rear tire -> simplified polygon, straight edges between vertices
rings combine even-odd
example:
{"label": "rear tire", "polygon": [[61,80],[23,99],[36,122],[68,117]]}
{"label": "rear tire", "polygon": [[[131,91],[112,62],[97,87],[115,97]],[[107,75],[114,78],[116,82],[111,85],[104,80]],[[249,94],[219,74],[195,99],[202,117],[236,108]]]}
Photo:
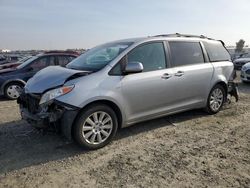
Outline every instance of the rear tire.
{"label": "rear tire", "polygon": [[10,82],[12,83],[9,83],[5,86],[4,91],[4,96],[9,99],[12,100],[18,99],[17,98],[21,95],[18,92],[18,90],[22,90],[24,86],[23,84],[15,82]]}
{"label": "rear tire", "polygon": [[226,99],[226,92],[223,86],[218,84],[211,89],[207,102],[206,111],[210,114],[214,114],[218,113],[221,109]]}
{"label": "rear tire", "polygon": [[98,149],[103,147],[112,141],[117,131],[118,126],[118,122],[117,117],[113,109],[106,105],[100,104],[96,105],[93,105],[88,107],[83,111],[80,114],[76,120],[73,131],[73,136],[76,142],[81,146],[85,148],[93,150],[94,149]]}

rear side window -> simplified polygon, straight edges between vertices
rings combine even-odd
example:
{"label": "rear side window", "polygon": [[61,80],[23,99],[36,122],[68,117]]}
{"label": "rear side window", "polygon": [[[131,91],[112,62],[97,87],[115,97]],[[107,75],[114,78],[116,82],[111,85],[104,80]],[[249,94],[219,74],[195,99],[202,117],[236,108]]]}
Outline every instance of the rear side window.
{"label": "rear side window", "polygon": [[60,66],[65,67],[72,59],[69,58],[72,56],[58,56],[58,63]]}
{"label": "rear side window", "polygon": [[56,63],[55,56],[51,56],[49,57],[50,61],[49,59],[49,65],[52,66],[56,65]]}
{"label": "rear side window", "polygon": [[176,67],[177,66],[182,66],[196,64],[204,63],[204,59],[203,52],[201,48],[201,46],[199,42],[192,42],[174,41],[170,41],[169,43],[172,62],[172,66]]}
{"label": "rear side window", "polygon": [[231,58],[228,52],[222,44],[222,43],[218,41],[215,41],[211,42],[203,42],[208,54],[208,56],[211,62],[224,61],[231,61]]}
{"label": "rear side window", "polygon": [[132,62],[134,61],[141,62],[143,65],[143,72],[153,71],[157,70],[164,69],[166,68],[166,64],[165,53],[164,47],[162,42],[155,42],[146,44],[139,46],[137,47],[130,52],[129,51],[128,58],[128,62]]}

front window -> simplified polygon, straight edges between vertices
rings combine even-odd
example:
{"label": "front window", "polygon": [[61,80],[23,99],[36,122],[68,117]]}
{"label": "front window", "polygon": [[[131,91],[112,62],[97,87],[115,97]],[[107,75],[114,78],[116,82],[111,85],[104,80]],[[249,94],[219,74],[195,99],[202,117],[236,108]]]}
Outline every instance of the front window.
{"label": "front window", "polygon": [[113,60],[126,49],[131,45],[134,44],[131,42],[116,42],[114,43],[110,43],[95,47],[96,48],[91,49],[75,59],[70,63],[66,66],[67,68],[80,70],[93,71],[95,72],[100,70]]}
{"label": "front window", "polygon": [[129,51],[128,58],[128,62],[138,62],[142,63],[143,67],[143,72],[147,72],[152,71],[164,69],[166,68],[166,64],[165,53],[164,47],[162,42],[155,42],[151,43],[145,44],[144,45],[137,47],[130,52]]}

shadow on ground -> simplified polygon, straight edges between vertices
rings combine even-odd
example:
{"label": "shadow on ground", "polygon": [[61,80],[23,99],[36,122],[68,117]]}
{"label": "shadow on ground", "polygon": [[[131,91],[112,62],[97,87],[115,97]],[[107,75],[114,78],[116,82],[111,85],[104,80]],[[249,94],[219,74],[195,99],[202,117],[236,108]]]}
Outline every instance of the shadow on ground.
{"label": "shadow on ground", "polygon": [[0,96],[0,102],[3,101],[7,101],[9,100],[4,97],[4,96]]}
{"label": "shadow on ground", "polygon": [[[29,125],[23,121],[18,121],[14,122],[11,122],[0,125],[0,174],[32,166],[51,161],[58,160],[73,156],[80,154],[84,154],[89,152],[79,147],[73,142],[69,142],[61,136],[53,132],[49,132],[43,133],[33,128]],[[198,118],[205,115],[206,113],[199,111],[192,111],[153,120],[142,123],[126,128],[119,130],[116,137],[116,140],[120,140],[140,133],[150,131],[158,128],[170,126],[174,126],[175,123],[181,122],[192,119]]]}
{"label": "shadow on ground", "polygon": [[238,82],[238,85],[240,93],[249,94],[250,92],[250,83],[246,83]]}
{"label": "shadow on ground", "polygon": [[[43,133],[33,128],[29,125],[23,121],[16,121],[14,122],[0,124],[0,174],[28,167],[35,165],[46,163],[50,161],[54,161],[63,159],[80,154],[84,155],[88,152],[79,147],[73,142],[69,142],[65,139],[52,132]],[[135,135],[146,132],[154,130],[163,127],[174,126],[180,122],[196,119],[206,115],[203,111],[197,110],[186,112],[183,113],[145,122],[123,129],[119,130],[115,139],[122,142],[122,140]],[[250,84],[238,82],[240,92],[243,94],[250,94]],[[5,101],[7,100],[0,96],[0,101]]]}

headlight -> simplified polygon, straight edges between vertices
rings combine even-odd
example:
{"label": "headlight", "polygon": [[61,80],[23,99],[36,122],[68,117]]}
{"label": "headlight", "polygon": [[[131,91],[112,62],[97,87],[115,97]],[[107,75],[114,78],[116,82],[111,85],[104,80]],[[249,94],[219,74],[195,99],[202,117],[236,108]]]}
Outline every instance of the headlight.
{"label": "headlight", "polygon": [[72,91],[74,87],[74,85],[70,85],[72,86],[65,86],[51,90],[42,95],[42,97],[39,103],[40,105],[46,103],[47,103],[52,100],[58,97],[66,94]]}

